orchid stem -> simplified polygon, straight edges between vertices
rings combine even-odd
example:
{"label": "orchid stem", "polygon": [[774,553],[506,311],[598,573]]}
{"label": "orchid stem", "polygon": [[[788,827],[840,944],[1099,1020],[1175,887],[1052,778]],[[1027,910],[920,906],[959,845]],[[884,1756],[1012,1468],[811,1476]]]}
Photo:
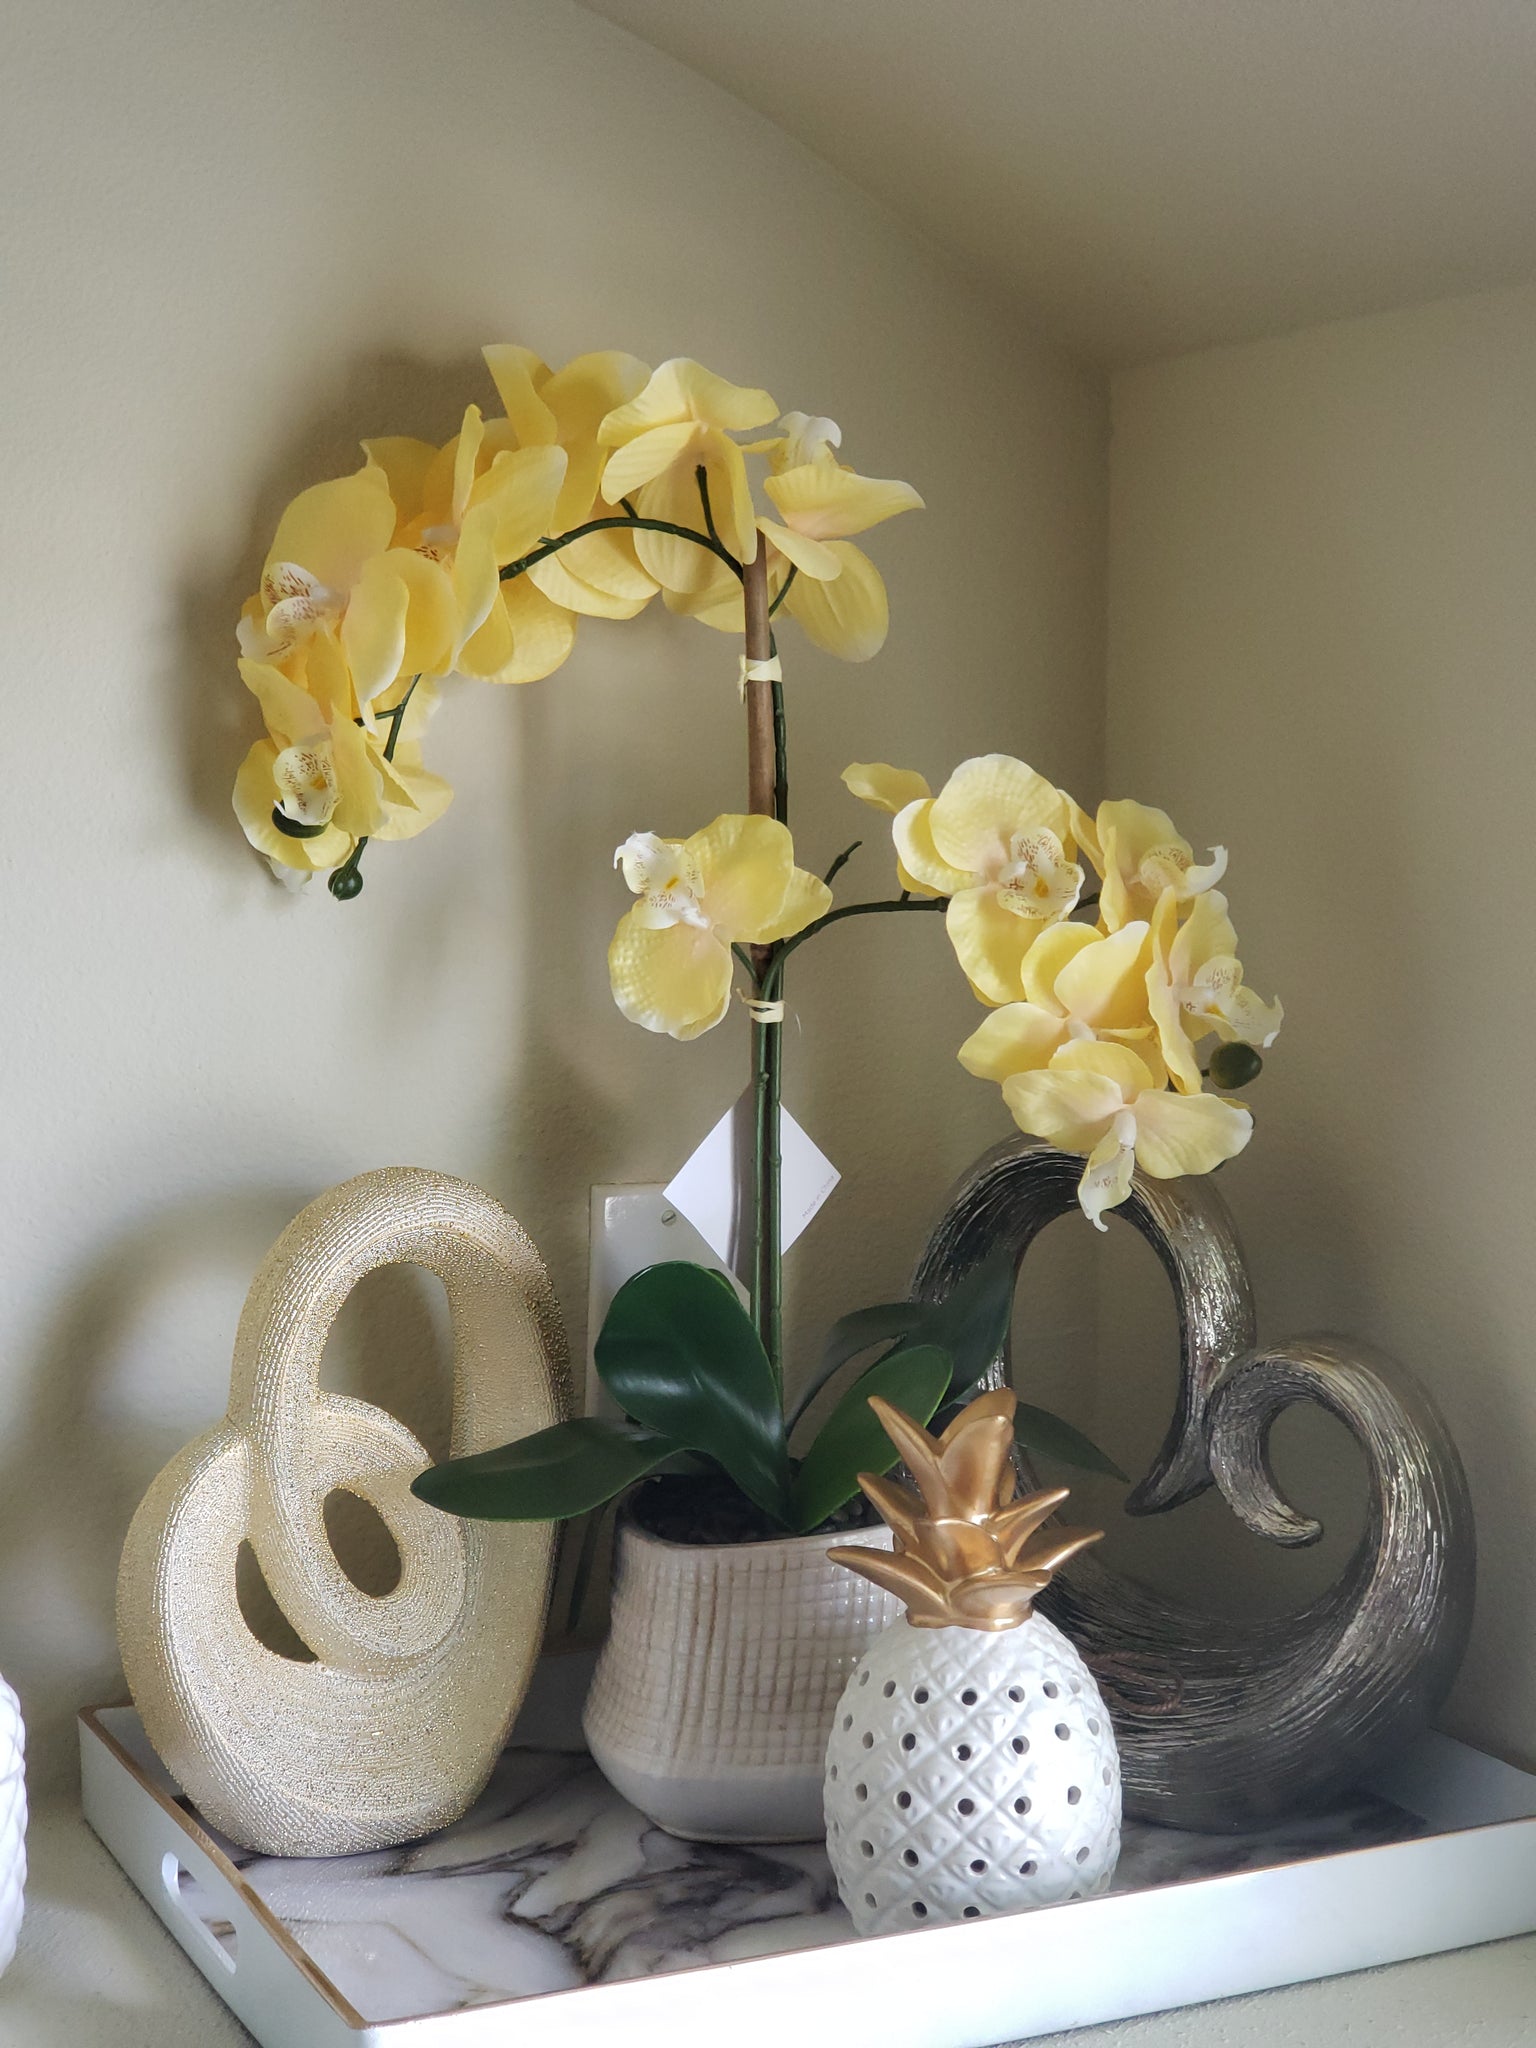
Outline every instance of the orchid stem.
{"label": "orchid stem", "polygon": [[[753,1143],[751,1304],[753,1319],[782,1397],[783,1392],[780,1127],[782,1070],[782,1025],[755,1013],[752,1028]],[[749,676],[746,682],[749,811],[782,819],[787,806],[783,706],[775,685]],[[766,545],[760,542],[755,559],[744,568],[743,585],[746,658],[749,668],[772,658],[773,640],[769,612]],[[774,999],[765,983],[777,964],[777,947],[759,944],[749,949],[753,975],[760,997]]]}

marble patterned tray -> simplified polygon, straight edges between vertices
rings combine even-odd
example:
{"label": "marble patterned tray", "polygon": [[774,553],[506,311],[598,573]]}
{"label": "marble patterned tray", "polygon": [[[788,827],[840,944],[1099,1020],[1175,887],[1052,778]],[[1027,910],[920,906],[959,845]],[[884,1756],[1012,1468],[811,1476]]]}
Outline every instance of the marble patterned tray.
{"label": "marble patterned tray", "polygon": [[966,2048],[1327,1974],[1536,1928],[1536,1780],[1437,1736],[1392,1776],[1328,1814],[1249,1836],[1203,1836],[1131,1823],[1111,1895],[967,1926],[855,1941],[819,1844],[743,1849],[678,1843],[614,1795],[584,1753],[551,1747],[511,1747],[478,1805],[452,1829],[397,1850],[333,1860],[262,1858],[236,1848],[199,1819],[150,1751],[132,1708],[118,1706],[80,1717],[86,1817],[188,1953],[265,2048],[538,2048],[728,2040],[734,2048],[879,2039],[895,2048]]}

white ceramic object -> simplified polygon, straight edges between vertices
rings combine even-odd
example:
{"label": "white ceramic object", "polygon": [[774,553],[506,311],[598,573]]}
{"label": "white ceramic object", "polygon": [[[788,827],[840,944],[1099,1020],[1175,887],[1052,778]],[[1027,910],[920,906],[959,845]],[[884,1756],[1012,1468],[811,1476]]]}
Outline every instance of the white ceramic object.
{"label": "white ceramic object", "polygon": [[916,1629],[903,1616],[886,1631],[861,1661],[837,1707],[827,1755],[826,1814],[828,1852],[844,1902],[860,1934],[884,1934],[1092,1897],[1108,1889],[1119,1853],[1121,1808],[1119,1763],[1111,1723],[1092,1676],[1067,1637],[1036,1613],[1018,1627],[993,1634],[965,1627]]}
{"label": "white ceramic object", "polygon": [[24,1730],[19,1701],[10,1687],[0,1678],[0,1973],[4,1972],[14,1954],[23,1912],[23,1896],[26,1873],[25,1837],[27,1814],[24,1778]]}
{"label": "white ceramic object", "polygon": [[[333,1855],[391,1846],[444,1826],[467,1808],[489,1776],[528,1681],[542,1636],[552,1546],[549,1525],[464,1522],[422,1503],[409,1489],[430,1459],[415,1435],[387,1411],[319,1385],[326,1335],[355,1285],[387,1263],[415,1262],[442,1280],[454,1337],[452,1455],[483,1451],[556,1422],[564,1413],[564,1344],[544,1264],[526,1234],[488,1194],[437,1172],[392,1167],[357,1177],[311,1203],[281,1236],[253,1280],[237,1333],[226,1419],[172,1458],[147,1492],[128,1530],[118,1580],[118,1636],[127,1683],[155,1748],[203,1814],[233,1841],[275,1855]],[[358,1495],[378,1512],[400,1554],[395,1588],[374,1598],[351,1581],[331,1547],[323,1507],[335,1489]],[[281,1657],[257,1639],[239,1609],[236,1575],[241,1542],[249,1541],[268,1587],[315,1661]]]}
{"label": "white ceramic object", "polygon": [[[626,1520],[619,1531],[610,1634],[598,1664],[583,1719],[590,1750],[606,1776],[623,1797],[663,1828],[686,1839],[726,1842],[800,1841],[820,1838],[826,1746],[838,1697],[860,1657],[901,1610],[895,1598],[828,1561],[826,1553],[847,1536],[819,1535],[729,1546],[679,1545],[656,1539]],[[861,1543],[890,1548],[888,1529],[858,1531]]]}

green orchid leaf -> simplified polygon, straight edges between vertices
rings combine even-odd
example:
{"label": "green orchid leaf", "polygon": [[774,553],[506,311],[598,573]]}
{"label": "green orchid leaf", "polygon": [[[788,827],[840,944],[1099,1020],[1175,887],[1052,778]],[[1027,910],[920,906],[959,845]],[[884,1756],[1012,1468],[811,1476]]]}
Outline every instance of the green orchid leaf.
{"label": "green orchid leaf", "polygon": [[680,1453],[680,1445],[663,1435],[590,1418],[568,1420],[489,1451],[451,1460],[424,1471],[411,1485],[415,1496],[448,1513],[475,1519],[544,1521],[569,1519],[602,1505]]}
{"label": "green orchid leaf", "polygon": [[789,1420],[791,1431],[835,1373],[863,1352],[896,1339],[921,1340],[922,1333],[937,1312],[931,1303],[912,1301],[879,1304],[851,1312],[832,1324],[819,1363],[796,1401]]}
{"label": "green orchid leaf", "polygon": [[925,1340],[946,1348],[955,1363],[951,1398],[961,1400],[1002,1354],[1010,1327],[1018,1257],[1014,1247],[999,1246],[970,1271],[942,1302],[931,1306],[932,1318],[924,1328]]}
{"label": "green orchid leaf", "polygon": [[948,1354],[934,1346],[901,1347],[869,1368],[842,1397],[816,1437],[795,1477],[793,1526],[798,1534],[811,1532],[855,1494],[860,1473],[886,1474],[900,1457],[867,1403],[875,1393],[925,1426],[942,1402],[951,1381],[952,1365]]}
{"label": "green orchid leaf", "polygon": [[1085,1471],[1101,1473],[1128,1484],[1128,1476],[1081,1431],[1045,1410],[1020,1403],[1015,1416],[1015,1441],[1027,1452]]}
{"label": "green orchid leaf", "polygon": [[691,1262],[667,1262],[646,1269],[626,1282],[615,1296],[595,1346],[596,1370],[627,1416],[718,1463],[753,1502],[778,1521],[788,1521],[790,1479],[785,1428],[775,1376],[748,1313],[717,1275]]}

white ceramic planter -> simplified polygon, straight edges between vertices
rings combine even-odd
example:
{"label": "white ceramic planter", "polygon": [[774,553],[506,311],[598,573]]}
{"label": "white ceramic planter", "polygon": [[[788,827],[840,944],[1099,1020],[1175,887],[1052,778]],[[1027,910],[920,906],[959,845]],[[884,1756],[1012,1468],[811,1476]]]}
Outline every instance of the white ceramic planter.
{"label": "white ceramic planter", "polygon": [[0,1974],[6,1969],[14,1954],[22,1917],[26,1865],[25,1850],[26,1804],[23,1769],[24,1732],[19,1703],[13,1690],[0,1678]]}
{"label": "white ceramic planter", "polygon": [[[809,1841],[823,1834],[822,1788],[826,1748],[837,1700],[862,1655],[902,1609],[894,1598],[827,1560],[827,1550],[850,1539],[847,1532],[729,1546],[679,1545],[656,1539],[625,1520],[619,1529],[610,1634],[597,1666],[583,1721],[591,1753],[617,1791],[660,1826],[685,1839],[731,1842]],[[859,1543],[890,1547],[888,1529],[858,1530]]]}

